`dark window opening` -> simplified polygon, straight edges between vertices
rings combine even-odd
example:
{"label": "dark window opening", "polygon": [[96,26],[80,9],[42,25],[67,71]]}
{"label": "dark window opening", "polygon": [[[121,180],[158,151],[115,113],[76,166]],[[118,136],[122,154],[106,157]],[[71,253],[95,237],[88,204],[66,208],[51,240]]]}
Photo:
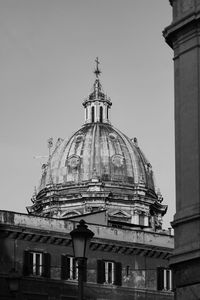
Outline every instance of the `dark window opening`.
{"label": "dark window opening", "polygon": [[92,107],[92,122],[94,122],[94,107]]}
{"label": "dark window opening", "polygon": [[102,124],[103,120],[103,107],[101,105],[100,110],[100,121]]}
{"label": "dark window opening", "polygon": [[130,274],[130,266],[126,266],[126,276],[128,277]]}

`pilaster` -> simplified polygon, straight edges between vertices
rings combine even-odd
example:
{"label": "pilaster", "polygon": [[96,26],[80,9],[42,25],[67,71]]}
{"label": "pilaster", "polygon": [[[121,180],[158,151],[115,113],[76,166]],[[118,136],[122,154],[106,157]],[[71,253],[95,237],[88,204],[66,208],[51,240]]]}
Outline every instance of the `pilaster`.
{"label": "pilaster", "polygon": [[171,2],[173,9],[173,23],[164,30],[164,36],[167,42],[174,51],[174,73],[175,95],[175,145],[176,167],[176,212],[172,225],[175,231],[175,250],[171,260],[175,275],[176,297],[177,300],[196,299],[194,295],[200,286],[200,271],[193,266],[200,264],[200,166],[200,70],[200,0],[177,0]]}

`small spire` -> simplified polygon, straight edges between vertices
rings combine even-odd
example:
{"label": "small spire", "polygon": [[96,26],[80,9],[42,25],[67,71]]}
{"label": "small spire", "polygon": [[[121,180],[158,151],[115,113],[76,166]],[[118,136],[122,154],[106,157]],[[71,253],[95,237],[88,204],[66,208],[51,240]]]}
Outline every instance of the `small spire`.
{"label": "small spire", "polygon": [[97,56],[95,60],[96,64],[96,70],[95,68],[94,74],[96,75],[96,79],[99,79],[99,74],[100,76],[101,72],[99,69],[99,65],[100,63],[98,58]]}
{"label": "small spire", "polygon": [[49,159],[51,155],[51,149],[53,146],[53,139],[51,136],[47,141],[49,152]]}

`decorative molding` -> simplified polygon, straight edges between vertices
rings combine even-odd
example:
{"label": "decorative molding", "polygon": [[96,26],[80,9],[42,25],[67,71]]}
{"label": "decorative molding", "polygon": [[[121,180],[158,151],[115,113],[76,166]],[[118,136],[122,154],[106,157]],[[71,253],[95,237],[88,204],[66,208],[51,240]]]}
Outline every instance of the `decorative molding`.
{"label": "decorative molding", "polygon": [[72,169],[76,169],[80,164],[81,159],[80,158],[78,155],[73,155],[69,157],[66,162],[68,166]]}
{"label": "decorative molding", "polygon": [[[158,258],[167,259],[172,255],[172,250],[164,249],[160,247],[146,247],[145,244],[137,245],[133,245],[126,243],[122,245],[122,243],[116,244],[116,241],[109,241],[96,239],[91,242],[90,247],[90,251],[100,251],[105,252],[116,253],[124,255],[137,255]],[[22,240],[26,241],[27,243],[32,242],[51,244],[59,246],[71,246],[71,241],[70,237],[67,238],[63,236],[57,236],[59,235],[54,236],[53,233],[48,235],[44,234],[44,236],[41,232],[30,234],[30,232],[25,232],[18,231],[20,232],[9,230],[0,230],[0,236],[4,238],[8,238]]]}
{"label": "decorative molding", "polygon": [[124,164],[124,157],[123,156],[119,154],[114,154],[116,155],[113,155],[111,159],[114,166],[118,168],[122,167]]}

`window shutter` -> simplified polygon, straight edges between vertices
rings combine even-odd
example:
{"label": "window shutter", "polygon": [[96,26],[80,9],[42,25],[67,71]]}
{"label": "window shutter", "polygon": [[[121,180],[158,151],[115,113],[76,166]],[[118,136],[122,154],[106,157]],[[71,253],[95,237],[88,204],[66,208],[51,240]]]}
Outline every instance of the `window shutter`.
{"label": "window shutter", "polygon": [[50,278],[51,264],[50,254],[48,253],[43,253],[42,258],[42,265],[43,269],[42,276],[49,278]]}
{"label": "window shutter", "polygon": [[70,272],[69,268],[70,268],[68,260],[70,259],[65,255],[62,255],[61,258],[61,279],[65,279],[64,280],[69,278],[70,274]]}
{"label": "window shutter", "polygon": [[84,266],[83,271],[83,281],[86,282],[87,282],[87,260],[85,259],[83,263]]}
{"label": "window shutter", "polygon": [[171,282],[172,286],[172,291],[175,291],[175,277],[174,270],[171,270],[171,274],[172,280]]}
{"label": "window shutter", "polygon": [[73,262],[72,269],[73,267],[72,271],[73,275],[73,279],[76,279],[76,276],[77,272],[76,274],[77,266],[76,260],[77,259],[73,258]]}
{"label": "window shutter", "polygon": [[25,276],[27,276],[31,274],[33,269],[33,257],[32,253],[31,253],[28,251],[24,251],[24,255],[23,268],[23,272]]}
{"label": "window shutter", "polygon": [[105,264],[103,260],[97,260],[97,283],[104,283],[105,281]]}
{"label": "window shutter", "polygon": [[159,290],[163,290],[164,286],[164,269],[162,267],[158,267],[160,268],[157,268],[157,289]]}
{"label": "window shutter", "polygon": [[114,275],[115,276],[114,279],[115,277],[114,283],[119,286],[123,285],[122,284],[122,264],[120,262],[116,262],[115,264]]}
{"label": "window shutter", "polygon": [[23,268],[23,272],[25,276],[31,275],[30,274],[31,269],[30,265],[31,261],[30,260],[30,254],[32,254],[28,251],[24,251],[24,255]]}

